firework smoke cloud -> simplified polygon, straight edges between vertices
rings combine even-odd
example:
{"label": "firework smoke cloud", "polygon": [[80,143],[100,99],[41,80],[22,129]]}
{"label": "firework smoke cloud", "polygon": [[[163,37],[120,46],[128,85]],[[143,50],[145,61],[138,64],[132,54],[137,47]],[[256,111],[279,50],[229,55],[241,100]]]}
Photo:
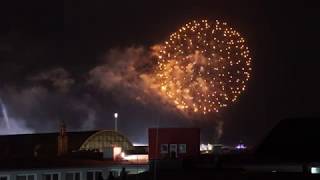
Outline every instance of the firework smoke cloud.
{"label": "firework smoke cloud", "polygon": [[[240,95],[246,88],[246,84],[250,77],[251,61],[248,48],[239,33],[225,23],[217,21],[211,22],[203,20],[189,22],[175,32],[164,42],[148,48],[140,47],[135,47],[112,49],[106,52],[102,59],[103,63],[89,70],[79,80],[74,78],[70,72],[63,68],[50,69],[27,77],[28,86],[21,88],[6,86],[0,89],[0,97],[3,97],[9,116],[6,120],[4,115],[0,116],[2,124],[1,129],[9,129],[4,123],[9,119],[10,128],[16,127],[20,132],[43,131],[52,131],[52,127],[56,127],[61,119],[66,121],[71,129],[94,129],[103,118],[103,123],[109,123],[105,118],[106,107],[97,96],[97,89],[102,93],[111,95],[118,103],[128,102],[128,98],[147,106],[181,115],[186,119],[194,117],[217,113],[220,109],[229,105],[236,101]],[[217,135],[219,139],[223,132],[223,121],[217,126]]]}
{"label": "firework smoke cloud", "polygon": [[[188,117],[197,114],[205,114],[215,112],[231,103],[236,101],[241,93],[246,89],[246,82],[250,79],[251,61],[248,48],[245,44],[245,40],[241,37],[239,33],[225,23],[221,23],[218,21],[211,23],[206,20],[201,21],[193,21],[188,23],[170,36],[168,40],[163,44],[155,45],[149,53],[141,48],[131,48],[127,49],[123,52],[114,50],[108,53],[107,61],[111,63],[105,65],[94,69],[90,72],[91,78],[89,82],[98,84],[99,86],[108,90],[116,88],[123,94],[127,94],[131,97],[144,101],[149,100],[155,103],[155,98],[175,109]],[[146,72],[138,67],[146,67],[150,70]]]}

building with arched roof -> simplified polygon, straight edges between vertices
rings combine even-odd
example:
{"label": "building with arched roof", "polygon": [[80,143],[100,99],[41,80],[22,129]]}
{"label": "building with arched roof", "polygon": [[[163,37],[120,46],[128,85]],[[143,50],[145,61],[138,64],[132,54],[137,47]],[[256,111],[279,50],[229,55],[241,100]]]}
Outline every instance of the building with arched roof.
{"label": "building with arched roof", "polygon": [[[61,133],[49,133],[29,134],[7,135],[0,136],[0,159],[7,158],[22,158],[45,157],[55,157],[62,154],[58,151],[62,147],[64,148],[63,152],[66,154],[79,151],[88,151],[103,152],[105,149],[115,147],[120,147],[124,150],[132,150],[133,146],[129,139],[122,134],[118,132],[111,130],[97,130],[93,131],[67,132],[61,137]],[[61,138],[66,138],[62,141]],[[64,144],[60,145],[63,141]]]}
{"label": "building with arched roof", "polygon": [[[135,148],[128,138],[117,131],[109,130],[82,131],[80,132],[67,132],[64,123],[61,123],[59,133],[17,134],[19,135],[4,135],[0,136],[0,180],[15,180],[19,179],[30,180],[98,180],[107,179],[110,173],[116,177],[120,175],[124,168],[127,174],[135,174],[148,171],[148,156],[145,151],[142,160],[139,155],[126,154],[127,151],[135,152]],[[132,156],[137,157],[132,160]]]}
{"label": "building with arched roof", "polygon": [[124,150],[131,150],[133,149],[133,145],[132,144],[127,137],[126,137],[118,132],[110,130],[101,130],[103,131],[99,131],[93,134],[84,141],[80,147],[80,150],[91,150],[95,149],[101,151],[99,152],[103,152],[104,149],[112,147],[120,147]]}

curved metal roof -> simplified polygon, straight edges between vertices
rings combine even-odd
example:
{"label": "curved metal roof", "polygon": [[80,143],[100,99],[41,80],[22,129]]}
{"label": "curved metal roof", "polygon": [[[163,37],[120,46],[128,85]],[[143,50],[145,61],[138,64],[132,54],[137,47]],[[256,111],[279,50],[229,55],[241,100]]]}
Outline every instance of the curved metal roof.
{"label": "curved metal roof", "polygon": [[97,149],[102,152],[103,150],[112,147],[116,147],[114,146],[120,147],[125,150],[128,150],[133,149],[133,146],[129,139],[125,137],[125,136],[118,132],[110,130],[101,130],[103,131],[99,131],[93,134],[85,140],[85,142],[81,145],[80,149],[82,150],[89,149]]}

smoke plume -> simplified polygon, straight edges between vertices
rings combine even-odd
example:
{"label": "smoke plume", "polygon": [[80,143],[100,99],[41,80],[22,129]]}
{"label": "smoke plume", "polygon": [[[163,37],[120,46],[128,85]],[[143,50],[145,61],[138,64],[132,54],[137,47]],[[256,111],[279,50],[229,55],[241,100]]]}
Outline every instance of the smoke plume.
{"label": "smoke plume", "polygon": [[[145,128],[154,126],[153,118],[161,119],[163,124],[176,126],[179,122],[181,126],[185,126],[178,121],[183,118],[185,123],[186,117],[164,98],[158,92],[159,86],[154,80],[154,71],[157,63],[153,53],[156,51],[140,47],[129,47],[131,48],[109,50],[102,58],[102,62],[93,68],[84,73],[76,79],[69,71],[61,67],[52,69],[44,70],[26,77],[24,85],[6,85],[0,88],[0,96],[3,100],[9,115],[10,129],[6,128],[3,123],[5,119],[0,119],[0,133],[7,134],[37,132],[50,132],[57,131],[60,121],[65,121],[67,125],[68,130],[85,130],[113,128],[113,112],[120,112],[119,127],[128,135],[142,143],[141,139],[145,139]],[[217,135],[219,139],[221,135],[223,123],[217,126]],[[140,122],[132,124],[133,121]],[[165,118],[158,117],[165,116]]]}
{"label": "smoke plume", "polygon": [[156,61],[152,50],[147,50],[141,47],[136,48],[132,46],[131,48],[121,49],[114,49],[109,51],[104,58],[104,63],[96,67],[89,71],[88,85],[92,85],[113,94],[117,101],[122,101],[125,99],[130,98],[140,102],[140,103],[145,104],[156,106],[164,110],[172,110],[166,105],[167,103],[165,99],[158,94],[156,89],[159,89],[159,84],[155,83],[153,71],[155,67]]}

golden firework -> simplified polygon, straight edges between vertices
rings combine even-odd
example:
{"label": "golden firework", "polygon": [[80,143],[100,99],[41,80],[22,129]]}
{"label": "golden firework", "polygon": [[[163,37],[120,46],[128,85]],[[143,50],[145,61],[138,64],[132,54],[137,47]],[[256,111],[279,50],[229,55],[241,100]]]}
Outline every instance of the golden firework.
{"label": "golden firework", "polygon": [[159,95],[172,105],[183,112],[190,113],[200,113],[204,114],[212,112],[217,112],[222,108],[237,100],[242,91],[246,89],[246,83],[250,77],[251,65],[251,60],[248,47],[246,46],[244,38],[235,30],[224,23],[217,21],[210,23],[205,19],[200,21],[192,21],[186,24],[170,36],[168,40],[157,48],[158,65],[154,75],[154,81],[159,85],[157,91]]}

